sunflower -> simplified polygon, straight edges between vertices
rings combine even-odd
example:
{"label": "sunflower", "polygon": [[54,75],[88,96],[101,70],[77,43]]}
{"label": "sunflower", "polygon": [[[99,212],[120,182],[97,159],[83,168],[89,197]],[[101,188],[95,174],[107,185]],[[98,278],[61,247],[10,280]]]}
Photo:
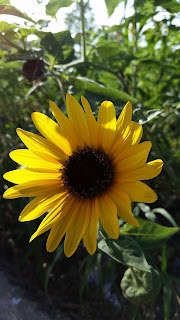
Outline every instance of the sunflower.
{"label": "sunflower", "polygon": [[131,201],[153,203],[157,198],[156,193],[148,186],[139,180],[153,179],[161,172],[163,164],[162,160],[156,160],[146,163],[152,142],[146,141],[139,144],[142,136],[142,126],[132,120],[132,107],[130,102],[127,103],[117,120],[114,105],[109,101],[105,101],[100,105],[97,122],[87,100],[82,96],[82,107],[73,96],[67,94],[66,98],[68,119],[54,102],[50,101],[50,107],[53,115],[57,121],[57,123],[44,114],[37,112],[32,113],[32,119],[41,136],[23,130],[18,128],[16,132],[28,149],[13,150],[10,154],[11,159],[26,168],[14,170],[6,173],[3,177],[16,185],[5,191],[4,198],[9,199],[24,197],[35,197],[32,201],[26,205],[19,217],[19,221],[29,221],[35,219],[48,212],[31,238],[30,241],[47,231],[50,230],[46,245],[47,251],[51,252],[56,249],[65,234],[64,249],[65,254],[68,258],[75,252],[82,238],[87,250],[91,255],[95,252],[97,244],[97,226],[99,218],[104,229],[111,238],[115,239],[119,237],[120,230],[118,216],[131,225],[138,227],[139,223],[132,213]]}

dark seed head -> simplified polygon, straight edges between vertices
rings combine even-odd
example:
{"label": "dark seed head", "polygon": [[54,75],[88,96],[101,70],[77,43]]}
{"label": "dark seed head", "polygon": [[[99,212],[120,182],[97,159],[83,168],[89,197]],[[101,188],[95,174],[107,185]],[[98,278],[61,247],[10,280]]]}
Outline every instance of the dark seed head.
{"label": "dark seed head", "polygon": [[109,188],[112,183],[113,177],[113,165],[111,160],[108,155],[101,150],[97,149],[93,149],[89,147],[86,147],[73,153],[66,162],[64,166],[62,175],[64,186],[75,196],[86,199],[90,198],[91,199],[98,195],[102,194],[104,192]]}
{"label": "dark seed head", "polygon": [[22,71],[22,75],[23,75],[25,79],[32,82],[32,81],[42,79],[44,74],[44,64],[43,60],[37,59],[31,59],[33,60],[29,60],[24,63]]}

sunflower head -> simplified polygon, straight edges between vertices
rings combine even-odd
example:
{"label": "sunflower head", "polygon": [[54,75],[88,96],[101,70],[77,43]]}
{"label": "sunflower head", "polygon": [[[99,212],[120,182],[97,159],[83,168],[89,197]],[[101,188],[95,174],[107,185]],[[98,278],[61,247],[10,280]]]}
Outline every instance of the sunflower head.
{"label": "sunflower head", "polygon": [[54,102],[50,101],[51,110],[57,122],[52,120],[44,114],[37,112],[32,114],[33,121],[41,136],[17,128],[17,133],[28,149],[15,150],[10,153],[10,157],[25,168],[7,172],[3,177],[16,185],[5,191],[4,198],[33,197],[35,198],[24,208],[19,217],[19,221],[27,221],[35,219],[48,212],[35,233],[31,236],[31,240],[50,229],[46,247],[48,251],[54,251],[65,235],[64,250],[67,258],[74,253],[82,239],[89,253],[93,254],[96,250],[97,240],[97,226],[99,218],[108,236],[114,239],[118,239],[120,230],[118,216],[128,223],[134,226],[139,226],[137,219],[133,216],[131,208],[131,201],[146,202],[154,202],[157,198],[155,192],[140,180],[146,180],[156,177],[162,170],[163,162],[159,159],[146,163],[151,146],[149,141],[140,143],[142,135],[142,126],[138,123],[132,121],[132,107],[130,102],[127,103],[117,120],[114,105],[109,101],[105,101],[100,105],[97,122],[87,100],[82,96],[82,106],[68,93],[66,98],[68,117],[64,115]]}

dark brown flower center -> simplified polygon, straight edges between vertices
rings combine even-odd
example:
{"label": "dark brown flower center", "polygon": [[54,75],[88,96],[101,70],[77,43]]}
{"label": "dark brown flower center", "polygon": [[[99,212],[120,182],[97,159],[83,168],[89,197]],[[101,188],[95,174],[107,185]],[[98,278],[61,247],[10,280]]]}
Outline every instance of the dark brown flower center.
{"label": "dark brown flower center", "polygon": [[108,155],[101,150],[97,149],[93,149],[90,147],[86,147],[73,153],[66,162],[64,166],[62,175],[64,186],[69,189],[72,194],[80,198],[88,199],[89,198],[91,199],[100,194],[104,192],[109,188],[112,183],[113,177],[113,165],[111,160]]}

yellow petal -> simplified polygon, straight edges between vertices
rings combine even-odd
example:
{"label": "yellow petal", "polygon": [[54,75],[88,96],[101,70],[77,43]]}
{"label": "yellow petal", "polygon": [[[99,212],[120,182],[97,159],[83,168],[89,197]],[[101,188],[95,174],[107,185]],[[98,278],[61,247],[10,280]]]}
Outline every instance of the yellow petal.
{"label": "yellow petal", "polygon": [[47,116],[46,115],[39,112],[34,112],[32,115],[32,119],[36,127],[41,134],[49,141],[54,144],[67,155],[71,155],[72,153],[72,148],[68,139],[62,134],[62,130],[56,122],[55,122]]}
{"label": "yellow petal", "polygon": [[64,114],[53,101],[49,101],[50,106],[52,113],[59,124],[63,130],[63,135],[67,136],[69,140],[75,149],[78,146],[79,142],[78,136],[76,131],[72,123]]}
{"label": "yellow petal", "polygon": [[137,146],[136,149],[133,154],[121,160],[120,159],[116,165],[115,171],[122,172],[128,171],[141,167],[146,163],[148,155],[152,145],[151,142],[147,141],[146,141]]}
{"label": "yellow petal", "polygon": [[133,217],[132,213],[131,204],[129,196],[125,193],[121,191],[114,187],[112,187],[110,192],[109,193],[110,196],[113,200],[117,207],[117,210],[118,214],[122,220],[123,219],[126,222],[134,226],[138,227],[139,225],[138,220]]}
{"label": "yellow petal", "polygon": [[41,153],[41,157],[36,155],[35,153],[29,150],[25,149],[18,149],[20,150],[15,150],[9,153],[10,158],[19,164],[26,167],[33,168],[37,168],[54,169],[58,170],[62,165],[62,163],[58,162],[56,158],[52,158],[54,159],[54,162],[51,162],[44,159],[46,156],[45,154]]}
{"label": "yellow petal", "polygon": [[[47,172],[44,173],[44,172],[33,171],[33,169],[16,169],[18,170],[13,170],[8,172],[3,175],[3,178],[13,183],[17,184],[24,183],[34,180],[38,180],[38,181],[42,180],[46,181],[47,180],[60,180],[62,175],[58,170],[53,171],[49,173]],[[45,183],[49,183],[48,181]]]}
{"label": "yellow petal", "polygon": [[88,145],[89,145],[89,135],[88,131],[87,120],[84,112],[81,106],[78,102],[74,97],[67,93],[66,98],[67,110],[69,119],[71,120],[79,136],[79,142],[83,141],[83,144]]}
{"label": "yellow petal", "polygon": [[25,206],[25,207],[22,211],[19,217],[19,221],[21,221],[21,222],[33,220],[39,217],[49,210],[53,208],[59,201],[62,196],[63,196],[63,198],[65,193],[61,193],[51,194],[50,192],[49,196],[44,197],[40,196],[39,196],[35,198]]}
{"label": "yellow petal", "polygon": [[85,234],[84,233],[83,241],[89,254],[93,255],[96,250],[97,244],[97,227],[99,216],[99,214],[97,210],[96,209],[95,203],[96,199],[90,201],[88,207],[87,205],[87,209],[89,212],[90,220],[89,225]]}
{"label": "yellow petal", "polygon": [[118,220],[117,215],[117,208],[114,202],[109,196],[105,194],[105,195],[102,196],[96,199],[98,200],[95,202],[96,208],[99,214],[99,217],[103,226],[103,227],[106,232],[111,238],[116,239],[119,237],[120,229]]}
{"label": "yellow petal", "polygon": [[126,150],[139,143],[141,139],[143,131],[142,126],[138,123],[132,121],[128,127],[126,129],[122,135],[121,131],[117,131],[116,134],[112,147],[110,151],[112,156],[115,157],[117,157],[120,153],[125,151]]}
{"label": "yellow petal", "polygon": [[73,201],[68,203],[70,204],[66,205],[66,206],[63,212],[63,217],[59,220],[53,225],[49,235],[47,241],[46,245],[47,251],[52,252],[56,249],[63,237],[67,230],[69,223],[70,225],[72,215],[74,211],[74,203],[76,206],[76,201],[71,200]]}
{"label": "yellow petal", "polygon": [[6,190],[3,195],[3,198],[8,199],[12,199],[22,197],[32,197],[44,195],[44,196],[49,194],[49,190],[54,190],[58,192],[60,191],[60,188],[62,188],[62,183],[61,183],[57,180],[42,180],[40,181],[31,181],[18,185],[12,187]]}
{"label": "yellow petal", "polygon": [[163,163],[162,160],[158,159],[147,163],[142,167],[129,171],[123,172],[116,174],[116,179],[117,181],[126,182],[130,182],[140,180],[146,180],[151,179],[159,175],[162,170]]}
{"label": "yellow petal", "polygon": [[100,135],[99,140],[100,138],[100,146],[106,151],[108,151],[111,146],[115,136],[116,128],[116,114],[114,106],[112,102],[108,101],[105,101],[101,104],[98,115],[98,120]]}
{"label": "yellow petal", "polygon": [[117,186],[118,189],[128,194],[130,198],[131,201],[140,202],[152,203],[156,201],[157,200],[157,196],[156,194],[150,187],[143,183],[139,181],[134,181],[136,182],[119,183]]}
{"label": "yellow petal", "polygon": [[71,201],[72,200],[68,198],[66,194],[65,194],[54,207],[46,216],[41,223],[35,233],[31,236],[30,241],[30,243],[33,239],[42,234],[50,229],[58,223],[66,214],[66,209],[69,208],[69,204]]}
{"label": "yellow petal", "polygon": [[57,223],[53,226],[52,227],[47,240],[46,244],[46,248],[48,252],[53,252],[57,247],[61,241],[63,237],[65,234],[67,225],[69,220],[69,216],[67,215],[58,223]]}
{"label": "yellow petal", "polygon": [[95,148],[99,147],[98,146],[99,138],[98,126],[95,118],[93,114],[90,106],[89,103],[85,97],[81,96],[81,98],[82,104],[86,114],[87,121],[89,133],[90,145],[91,146]]}
{"label": "yellow petal", "polygon": [[70,223],[67,230],[64,245],[64,252],[67,257],[70,257],[75,251],[76,250],[88,227],[90,218],[88,209],[88,201],[84,201],[86,200],[80,202],[74,210]]}
{"label": "yellow petal", "polygon": [[120,115],[117,121],[117,130],[120,130],[122,132],[126,129],[129,124],[130,124],[132,116],[132,106],[130,102],[127,102]]}
{"label": "yellow petal", "polygon": [[[62,160],[60,159],[67,160],[67,155],[63,152],[54,144],[50,142],[44,138],[33,133],[18,128],[17,131],[17,133],[20,138],[27,147],[29,149],[32,151],[40,152],[47,155],[47,157],[50,156],[50,161],[55,158],[57,159],[57,162],[62,162]],[[45,159],[48,160],[48,158]]]}

